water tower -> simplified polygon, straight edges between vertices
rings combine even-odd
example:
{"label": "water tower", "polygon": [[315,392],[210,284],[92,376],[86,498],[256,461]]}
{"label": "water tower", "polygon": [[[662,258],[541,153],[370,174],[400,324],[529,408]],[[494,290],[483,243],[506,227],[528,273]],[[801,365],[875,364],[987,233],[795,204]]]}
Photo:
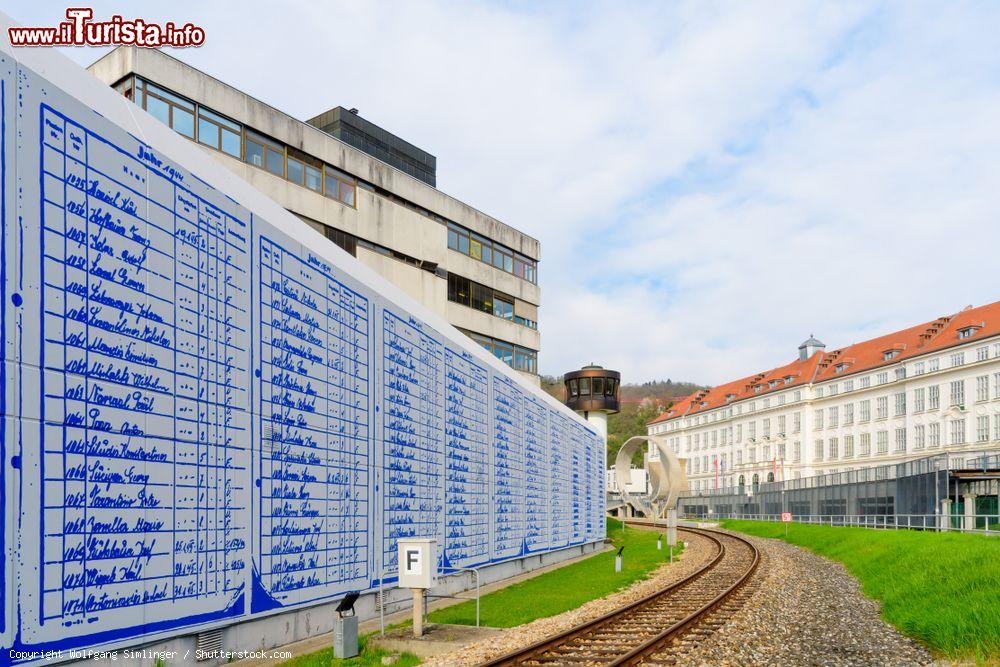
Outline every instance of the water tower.
{"label": "water tower", "polygon": [[619,412],[620,372],[609,370],[597,365],[588,365],[577,371],[564,374],[565,398],[566,405],[589,421],[607,442],[607,423],[608,415]]}

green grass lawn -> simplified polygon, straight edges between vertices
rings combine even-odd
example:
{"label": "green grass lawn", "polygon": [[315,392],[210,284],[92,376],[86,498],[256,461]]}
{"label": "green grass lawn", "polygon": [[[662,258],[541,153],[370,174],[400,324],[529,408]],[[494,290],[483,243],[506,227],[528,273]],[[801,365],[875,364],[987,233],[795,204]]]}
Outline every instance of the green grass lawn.
{"label": "green grass lawn", "polygon": [[[590,600],[602,597],[647,577],[652,570],[669,558],[665,535],[662,552],[656,549],[658,533],[626,526],[624,535],[619,521],[607,519],[607,535],[613,540],[616,549],[624,545],[622,573],[614,572],[614,552],[605,552],[482,596],[481,601],[481,625],[496,627],[513,627],[540,618],[555,615],[577,607]],[[432,612],[428,618],[432,623],[475,625],[475,601],[469,601]],[[679,544],[675,549],[675,556],[681,549]]]}
{"label": "green grass lawn", "polygon": [[397,654],[392,652],[368,646],[367,641],[370,635],[364,635],[359,638],[360,652],[358,657],[347,659],[334,659],[332,647],[327,649],[297,657],[281,663],[279,667],[329,667],[333,665],[340,667],[367,667],[381,665],[381,661],[384,656],[397,655],[397,661],[393,664],[397,667],[410,667],[420,664],[419,658],[414,654],[407,652]]}
{"label": "green grass lawn", "polygon": [[861,528],[790,524],[787,539],[781,523],[725,520],[722,527],[754,535],[781,539],[842,563],[859,580],[866,595],[882,602],[884,618],[904,633],[924,643],[935,653],[953,659],[973,659],[979,662],[1000,662],[1000,538],[981,535],[908,531],[884,531]]}

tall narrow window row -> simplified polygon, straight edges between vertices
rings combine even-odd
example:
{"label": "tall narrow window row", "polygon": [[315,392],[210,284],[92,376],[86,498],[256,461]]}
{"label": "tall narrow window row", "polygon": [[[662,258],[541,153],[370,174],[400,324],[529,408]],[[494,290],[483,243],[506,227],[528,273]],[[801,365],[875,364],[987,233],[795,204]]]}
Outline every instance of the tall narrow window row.
{"label": "tall narrow window row", "polygon": [[352,207],[356,207],[357,179],[313,157],[252,130],[201,105],[188,100],[138,77],[128,77],[115,87],[118,91],[183,136],[283,178]]}

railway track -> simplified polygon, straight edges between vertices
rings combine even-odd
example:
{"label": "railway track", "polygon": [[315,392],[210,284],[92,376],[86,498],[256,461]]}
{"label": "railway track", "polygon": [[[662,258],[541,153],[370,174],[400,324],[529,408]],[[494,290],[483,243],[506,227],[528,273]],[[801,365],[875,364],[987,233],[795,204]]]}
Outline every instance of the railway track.
{"label": "railway track", "polygon": [[734,535],[704,529],[682,528],[681,531],[697,534],[710,540],[716,548],[714,557],[695,573],[657,592],[598,618],[536,643],[484,663],[484,667],[515,665],[651,665],[672,663],[671,648],[688,638],[709,634],[722,625],[734,609],[730,610],[732,600],[753,574],[760,562],[760,554],[750,542]]}

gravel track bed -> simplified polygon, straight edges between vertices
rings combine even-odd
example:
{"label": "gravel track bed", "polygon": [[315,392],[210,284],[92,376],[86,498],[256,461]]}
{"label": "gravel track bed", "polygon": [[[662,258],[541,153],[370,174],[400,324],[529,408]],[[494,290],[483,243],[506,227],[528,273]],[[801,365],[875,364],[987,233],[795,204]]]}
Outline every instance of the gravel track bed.
{"label": "gravel track bed", "polygon": [[862,595],[859,584],[841,564],[820,557],[806,550],[775,540],[739,535],[751,541],[761,551],[762,559],[746,603],[721,627],[676,658],[677,665],[778,665],[894,666],[932,664],[934,660],[924,647],[901,634],[879,617],[880,604]]}
{"label": "gravel track bed", "polygon": [[626,589],[586,603],[580,607],[555,616],[544,618],[507,630],[501,634],[478,643],[467,646],[453,652],[434,657],[422,664],[434,667],[455,667],[476,665],[503,654],[528,645],[600,616],[653,593],[691,574],[702,566],[715,555],[715,547],[706,539],[690,533],[679,533],[680,539],[687,541],[687,547],[673,565],[665,564],[653,572],[648,579],[636,583]]}

